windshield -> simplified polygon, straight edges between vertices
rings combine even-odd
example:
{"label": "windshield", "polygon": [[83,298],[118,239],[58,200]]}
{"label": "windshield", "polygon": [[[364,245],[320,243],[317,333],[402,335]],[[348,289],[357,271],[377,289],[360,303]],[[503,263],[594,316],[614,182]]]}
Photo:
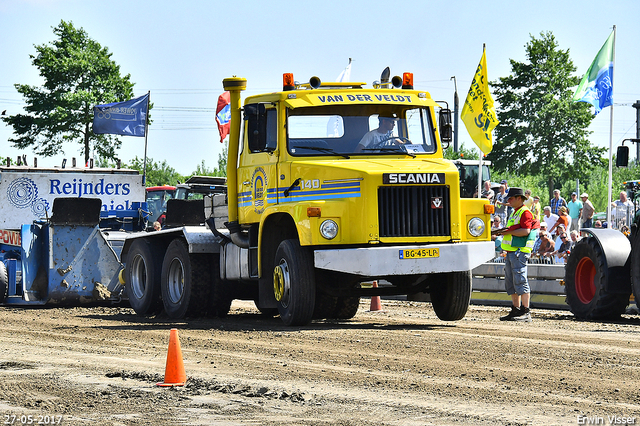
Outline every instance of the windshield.
{"label": "windshield", "polygon": [[288,110],[287,126],[288,136],[288,150],[293,155],[308,156],[313,155],[317,156],[338,155],[348,158],[352,155],[393,155],[402,154],[414,156],[435,153],[436,146],[429,108],[389,108],[383,111],[378,104],[375,109],[369,106],[352,105],[343,107],[299,108]]}

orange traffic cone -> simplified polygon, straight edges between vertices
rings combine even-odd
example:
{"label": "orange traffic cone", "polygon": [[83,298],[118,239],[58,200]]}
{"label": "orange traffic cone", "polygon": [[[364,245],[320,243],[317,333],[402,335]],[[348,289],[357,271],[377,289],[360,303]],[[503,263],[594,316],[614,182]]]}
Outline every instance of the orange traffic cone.
{"label": "orange traffic cone", "polygon": [[170,336],[168,352],[166,363],[165,378],[163,383],[157,383],[157,386],[169,387],[176,386],[184,386],[187,380],[183,362],[183,359],[177,329],[170,329]]}
{"label": "orange traffic cone", "polygon": [[[370,310],[371,312],[380,311],[382,310],[381,301],[380,296],[373,296],[371,297]],[[374,280],[372,284],[372,288],[378,288],[378,284],[377,280]]]}

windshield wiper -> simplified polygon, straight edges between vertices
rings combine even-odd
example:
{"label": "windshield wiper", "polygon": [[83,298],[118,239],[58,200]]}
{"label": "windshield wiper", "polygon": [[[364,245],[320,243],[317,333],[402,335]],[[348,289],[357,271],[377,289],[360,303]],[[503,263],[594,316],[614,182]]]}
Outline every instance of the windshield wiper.
{"label": "windshield wiper", "polygon": [[346,154],[338,153],[332,149],[328,148],[312,146],[293,146],[293,148],[300,149],[308,149],[322,152],[332,154],[339,155],[347,159],[351,158]]}
{"label": "windshield wiper", "polygon": [[391,152],[405,154],[411,156],[412,158],[416,158],[416,155],[403,149],[400,147],[383,147],[379,148],[364,148],[363,151],[372,151]]}

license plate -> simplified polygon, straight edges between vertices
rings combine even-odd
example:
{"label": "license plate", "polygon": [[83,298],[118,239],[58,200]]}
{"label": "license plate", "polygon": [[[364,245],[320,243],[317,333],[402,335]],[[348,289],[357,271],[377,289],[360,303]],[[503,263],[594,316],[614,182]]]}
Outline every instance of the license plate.
{"label": "license plate", "polygon": [[407,249],[399,250],[399,259],[409,259],[430,258],[435,258],[439,257],[439,248],[424,248],[422,249]]}

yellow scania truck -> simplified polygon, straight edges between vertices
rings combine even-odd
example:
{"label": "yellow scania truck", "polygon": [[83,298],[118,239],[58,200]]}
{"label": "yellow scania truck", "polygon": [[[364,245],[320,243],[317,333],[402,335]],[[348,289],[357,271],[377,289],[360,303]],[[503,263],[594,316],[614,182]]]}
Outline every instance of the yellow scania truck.
{"label": "yellow scania truck", "polygon": [[[171,318],[197,314],[227,315],[232,299],[252,299],[263,314],[280,317],[286,325],[304,325],[316,318],[349,319],[356,314],[361,296],[429,293],[436,315],[443,320],[460,320],[467,312],[471,294],[471,269],[494,257],[489,221],[493,208],[485,199],[461,198],[457,166],[443,158],[443,151],[451,140],[451,112],[432,99],[427,91],[413,89],[413,74],[407,73],[388,82],[376,82],[368,89],[365,83],[326,83],[315,77],[300,85],[290,73],[283,76],[283,91],[248,97],[242,106],[241,95],[248,82],[236,76],[223,81],[224,90],[229,91],[231,116],[227,168],[227,194],[217,194],[189,204],[181,200],[169,201],[166,230],[131,236],[123,247],[124,279],[131,304],[138,313],[147,314],[163,308]],[[360,285],[373,280],[384,280],[385,286],[374,287]]]}

